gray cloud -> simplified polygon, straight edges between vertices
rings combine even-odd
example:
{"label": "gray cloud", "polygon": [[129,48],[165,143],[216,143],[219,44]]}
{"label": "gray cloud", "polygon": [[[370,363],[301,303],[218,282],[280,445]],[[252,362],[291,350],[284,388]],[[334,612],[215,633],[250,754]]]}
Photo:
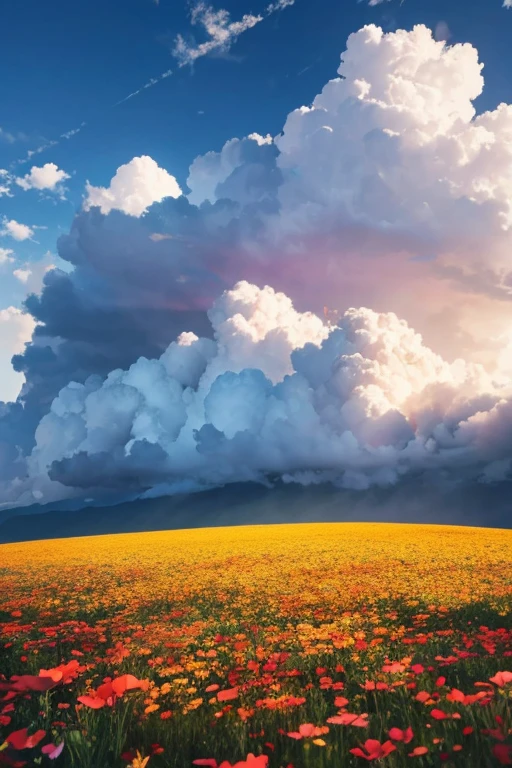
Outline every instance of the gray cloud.
{"label": "gray cloud", "polygon": [[[0,451],[5,458],[2,499],[19,503],[83,493],[89,488],[175,488],[191,477],[199,487],[246,480],[314,483],[327,480],[353,489],[396,484],[411,473],[456,471],[461,479],[496,481],[508,478],[509,399],[505,384],[512,366],[511,341],[503,336],[512,319],[506,267],[512,227],[510,156],[511,106],[475,117],[473,102],[484,86],[477,54],[471,46],[444,47],[423,27],[387,34],[372,25],[350,36],[338,73],[309,106],[291,112],[280,136],[235,139],[191,163],[188,196],[162,198],[162,191],[144,187],[140,206],[127,205],[121,188],[110,199],[108,214],[95,207],[77,213],[70,232],[58,241],[59,256],[70,265],[70,272],[53,270],[45,276],[42,295],[28,297],[26,308],[38,323],[31,343],[13,364],[27,378],[18,403],[1,406]],[[321,310],[339,310],[340,329],[334,330],[305,310]],[[462,332],[465,360],[456,362]],[[265,284],[285,292],[293,301],[265,288]],[[445,333],[445,320],[450,322],[454,335]],[[475,364],[486,353],[485,368]],[[423,333],[423,343],[410,327]]]}

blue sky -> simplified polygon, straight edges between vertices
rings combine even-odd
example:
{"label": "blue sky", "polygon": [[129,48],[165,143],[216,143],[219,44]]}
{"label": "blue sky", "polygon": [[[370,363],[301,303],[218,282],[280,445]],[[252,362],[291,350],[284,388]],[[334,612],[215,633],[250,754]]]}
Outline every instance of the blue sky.
{"label": "blue sky", "polygon": [[[477,102],[478,111],[494,108],[499,101],[512,102],[511,50],[512,15],[496,0],[404,0],[392,0],[372,6],[352,0],[325,0],[315,3],[299,0],[241,34],[227,53],[206,55],[190,66],[181,67],[171,53],[178,33],[189,43],[192,35],[198,44],[207,39],[202,30],[191,25],[189,5],[173,0],[131,0],[121,3],[92,0],[41,2],[37,0],[18,0],[4,8],[0,52],[0,166],[16,177],[28,173],[32,166],[54,163],[68,174],[63,195],[11,185],[12,196],[0,197],[0,219],[15,220],[36,229],[32,238],[20,242],[7,235],[0,237],[0,247],[13,251],[0,269],[0,309],[21,306],[28,288],[12,273],[44,258],[55,262],[56,239],[68,229],[82,199],[86,181],[107,186],[118,167],[135,156],[148,154],[185,186],[188,168],[195,156],[221,147],[227,139],[255,132],[274,135],[282,128],[286,115],[295,107],[309,103],[329,78],[334,77],[348,35],[367,23],[377,23],[387,31],[423,23],[433,29],[442,22],[450,32],[450,43],[471,41],[485,63],[485,91]],[[222,3],[235,22],[246,13],[261,14],[267,6],[259,0]],[[120,105],[116,103],[171,68],[174,73]],[[54,141],[58,142],[24,163],[27,153]],[[82,126],[70,139],[58,137]]]}
{"label": "blue sky", "polygon": [[24,504],[109,488],[159,491],[277,474],[300,483],[323,479],[359,489],[399,482],[404,470],[444,473],[458,467],[460,481],[499,482],[512,480],[510,441],[512,430],[512,115],[511,50],[512,13],[501,0],[324,0],[241,0],[209,5],[203,0],[128,0],[124,2],[19,0],[3,12],[0,67],[0,402],[0,425],[0,504]]}

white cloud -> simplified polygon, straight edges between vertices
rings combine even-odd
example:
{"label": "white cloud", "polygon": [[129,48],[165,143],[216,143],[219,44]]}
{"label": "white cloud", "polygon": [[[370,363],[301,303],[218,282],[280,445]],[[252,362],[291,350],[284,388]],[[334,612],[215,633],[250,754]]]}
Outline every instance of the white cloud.
{"label": "white cloud", "polygon": [[34,329],[35,323],[31,315],[24,313],[18,308],[11,306],[0,310],[0,368],[1,372],[0,381],[0,401],[10,401],[15,400],[24,381],[24,375],[13,370],[11,363],[12,356],[23,351],[25,343],[30,340]]}
{"label": "white cloud", "polygon": [[[249,191],[264,200],[264,191],[278,199],[279,213],[263,217],[261,244],[250,234],[245,242],[246,254],[258,251],[267,267],[251,273],[250,263],[241,276],[268,279],[306,306],[315,306],[315,295],[336,309],[350,302],[394,310],[419,329],[431,345],[448,357],[460,352],[460,340],[464,338],[464,354],[488,361],[495,355],[487,340],[512,325],[512,272],[510,261],[512,230],[512,105],[501,104],[494,110],[477,115],[474,103],[483,90],[482,66],[475,48],[469,44],[447,45],[424,26],[388,33],[372,24],[349,36],[338,72],[309,105],[292,111],[273,144],[279,174],[272,175],[267,145],[259,148],[246,139],[232,139],[220,150],[194,159],[187,182],[193,203],[228,197],[244,206]],[[419,280],[425,301],[413,301]],[[291,271],[301,278],[290,279]]]}
{"label": "white cloud", "polygon": [[240,21],[232,21],[229,12],[224,9],[215,10],[201,1],[193,7],[191,15],[191,24],[202,26],[208,37],[208,40],[196,46],[187,43],[181,34],[176,39],[173,54],[177,59],[180,66],[191,64],[197,59],[214,51],[226,52],[242,33],[251,28],[263,20],[261,15],[256,16],[249,14],[244,15]]}
{"label": "white cloud", "polygon": [[10,173],[5,169],[0,169],[0,197],[5,196],[12,197],[11,189],[12,177]]}
{"label": "white cloud", "polygon": [[30,269],[26,268],[25,269],[21,268],[20,268],[13,271],[13,275],[21,282],[23,283],[27,283],[29,278],[32,274]]}
{"label": "white cloud", "polygon": [[[365,308],[345,310],[336,326],[326,325],[312,313],[298,313],[286,295],[241,281],[217,300],[209,313],[215,341],[184,333],[157,359],[141,358],[126,371],[112,371],[103,383],[89,379],[84,385],[72,383],[61,391],[36,431],[36,446],[30,460],[31,473],[39,484],[53,462],[84,454],[77,471],[82,473],[95,454],[112,456],[109,483],[115,466],[123,475],[123,463],[133,461],[135,471],[159,476],[171,487],[186,478],[198,487],[281,476],[285,482],[309,483],[330,481],[341,487],[357,489],[396,484],[404,475],[421,471],[452,470],[462,477],[489,481],[510,471],[510,432],[512,425],[512,388],[509,380],[500,384],[480,366],[459,359],[450,364],[423,344],[422,337],[393,313],[379,313]],[[137,441],[160,447],[161,466],[137,464]]]}
{"label": "white cloud", "polygon": [[508,9],[512,8],[512,0],[504,0],[503,3],[503,7]]}
{"label": "white cloud", "polygon": [[173,54],[178,61],[180,66],[191,64],[199,58],[216,51],[224,53],[228,52],[241,34],[257,25],[267,17],[288,7],[294,5],[295,0],[277,0],[267,6],[263,15],[245,14],[240,21],[232,21],[229,12],[224,9],[217,10],[203,2],[199,2],[192,8],[191,17],[191,24],[201,26],[209,39],[198,45],[186,41],[181,34],[176,37]]}
{"label": "white cloud", "polygon": [[266,14],[269,15],[276,12],[283,10],[288,7],[290,7],[295,4],[295,0],[278,0],[269,4],[266,9]]}
{"label": "white cloud", "polygon": [[16,183],[25,191],[32,189],[41,190],[47,190],[63,194],[62,183],[71,176],[61,169],[54,163],[47,163],[41,167],[33,166],[30,171],[23,177],[16,178]]}
{"label": "white cloud", "polygon": [[13,261],[12,256],[13,252],[11,249],[1,248],[0,249],[0,265],[3,264]]}
{"label": "white cloud", "polygon": [[105,215],[115,208],[135,217],[141,216],[152,203],[160,201],[166,197],[171,197],[175,198],[181,196],[181,190],[174,176],[170,175],[165,169],[160,168],[154,160],[148,156],[134,157],[130,162],[119,167],[108,188],[102,187],[94,187],[88,181],[86,187],[87,197],[84,204],[86,210],[97,205]]}
{"label": "white cloud", "polygon": [[1,235],[7,235],[18,241],[23,241],[32,238],[35,229],[27,225],[20,223],[13,219],[11,221],[4,218],[3,221],[3,228],[0,232]]}
{"label": "white cloud", "polygon": [[[470,45],[446,46],[423,26],[387,33],[372,24],[350,36],[337,75],[310,104],[291,113],[276,140],[252,137],[228,141],[221,151],[195,160],[188,180],[194,202],[213,201],[198,210],[187,204],[156,206],[142,222],[133,219],[79,215],[61,250],[76,267],[60,299],[57,291],[45,294],[47,317],[54,318],[55,348],[65,339],[64,367],[70,350],[79,362],[64,369],[68,381],[96,371],[74,342],[75,327],[67,337],[65,308],[80,289],[95,312],[98,285],[110,317],[125,319],[134,307],[172,307],[167,317],[184,327],[182,310],[203,309],[217,286],[240,274],[247,280],[219,298],[210,312],[214,341],[183,333],[159,359],[150,359],[171,338],[160,314],[144,328],[139,360],[113,355],[112,346],[123,343],[122,330],[106,350],[114,370],[102,381],[93,377],[64,387],[39,426],[31,470],[40,480],[52,460],[70,459],[61,476],[68,486],[94,485],[107,461],[110,482],[136,476],[145,487],[152,486],[155,468],[133,465],[142,439],[159,448],[151,457],[163,456],[161,474],[171,484],[188,476],[201,485],[278,476],[295,483],[328,480],[355,488],[398,482],[402,474],[441,471],[458,481],[506,477],[510,470],[512,422],[511,344],[493,337],[512,327],[512,106],[504,104],[477,117],[474,105],[484,86],[477,51]],[[133,204],[134,168],[129,164],[119,171],[108,189],[91,188],[104,211],[119,208],[139,216],[156,196],[154,192]],[[325,304],[340,310],[338,329],[300,310]],[[90,333],[93,348],[101,337],[102,317],[95,326],[90,311],[82,321],[80,342]],[[278,292],[252,284],[272,283]]]}
{"label": "white cloud", "polygon": [[140,94],[145,90],[151,88],[163,80],[171,76],[174,72],[170,69],[167,70],[156,77],[150,78],[145,84],[122,99],[116,102],[114,106],[117,106],[124,103]]}

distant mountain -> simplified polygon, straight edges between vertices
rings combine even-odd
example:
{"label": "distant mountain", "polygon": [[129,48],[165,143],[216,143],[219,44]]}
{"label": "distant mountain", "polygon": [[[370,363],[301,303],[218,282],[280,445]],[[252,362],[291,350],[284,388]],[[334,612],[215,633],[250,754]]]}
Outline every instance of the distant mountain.
{"label": "distant mountain", "polygon": [[339,490],[330,485],[303,486],[279,483],[272,489],[253,483],[235,484],[199,493],[147,499],[138,499],[101,507],[83,506],[79,510],[77,500],[48,505],[2,510],[0,520],[0,543],[139,531],[234,525],[303,522],[333,522],[338,521],[426,523],[512,528],[512,503],[502,486],[475,485],[441,491],[417,480],[387,489],[373,489],[366,491]]}

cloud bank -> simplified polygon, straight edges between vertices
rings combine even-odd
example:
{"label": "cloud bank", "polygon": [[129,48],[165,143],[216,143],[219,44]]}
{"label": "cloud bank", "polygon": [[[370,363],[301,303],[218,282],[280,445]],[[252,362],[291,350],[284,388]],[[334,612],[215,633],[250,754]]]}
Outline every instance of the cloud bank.
{"label": "cloud bank", "polygon": [[61,391],[36,430],[36,444],[28,464],[37,491],[48,496],[52,481],[78,488],[139,489],[162,485],[168,493],[188,482],[198,488],[247,480],[266,482],[276,478],[305,484],[329,481],[342,487],[358,489],[391,485],[409,473],[428,470],[453,471],[466,479],[505,480],[511,470],[509,431],[512,425],[512,387],[509,380],[494,381],[481,366],[457,360],[450,365],[422,344],[422,338],[392,313],[380,314],[364,308],[347,310],[335,326],[327,326],[312,313],[297,313],[287,296],[243,282],[221,295],[209,312],[214,340],[183,332],[158,359],[141,358],[127,370],[112,371],[104,381],[92,377],[83,384],[71,383]]}
{"label": "cloud bank", "polygon": [[235,138],[192,162],[184,195],[174,177],[147,157],[135,158],[117,171],[108,188],[89,185],[84,206],[59,244],[59,255],[72,270],[47,272],[42,293],[28,298],[25,306],[37,325],[25,352],[14,357],[14,366],[27,379],[17,403],[4,406],[0,427],[2,497],[5,503],[27,503],[70,495],[99,494],[105,489],[136,492],[174,491],[186,481],[198,488],[247,479],[270,483],[277,478],[300,483],[327,481],[352,489],[395,484],[418,473],[453,482],[507,482],[510,470],[511,278],[509,256],[512,243],[512,106],[505,104],[477,116],[473,103],[483,90],[482,64],[471,44],[448,46],[423,26],[387,34],[372,24],[349,36],[337,74],[309,104],[290,113],[279,136]]}

